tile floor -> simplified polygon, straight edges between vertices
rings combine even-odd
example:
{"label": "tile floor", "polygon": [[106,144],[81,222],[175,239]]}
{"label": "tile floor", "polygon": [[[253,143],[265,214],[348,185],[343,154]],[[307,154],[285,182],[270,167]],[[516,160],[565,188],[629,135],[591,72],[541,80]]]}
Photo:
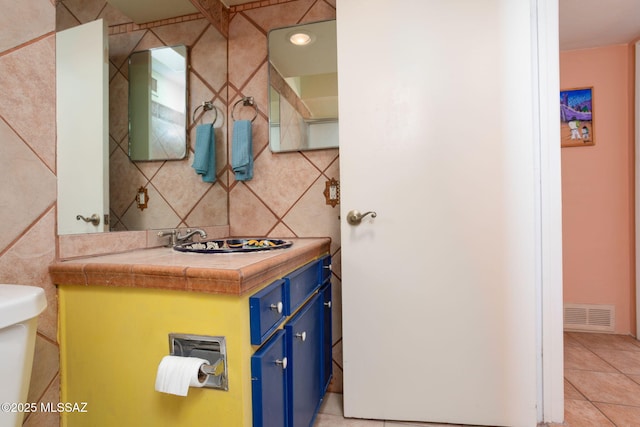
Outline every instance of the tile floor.
{"label": "tile floor", "polygon": [[[567,332],[563,335],[565,339],[565,427],[627,427],[640,426],[640,342],[629,336],[587,333]],[[448,424],[415,423],[351,419],[344,419],[342,409],[342,394],[329,393],[315,421],[314,427],[405,427],[409,426],[458,427]]]}
{"label": "tile floor", "polygon": [[619,427],[640,426],[640,342],[629,336],[565,332],[565,367],[565,418],[567,425],[574,427],[591,426],[602,427],[615,426]]}

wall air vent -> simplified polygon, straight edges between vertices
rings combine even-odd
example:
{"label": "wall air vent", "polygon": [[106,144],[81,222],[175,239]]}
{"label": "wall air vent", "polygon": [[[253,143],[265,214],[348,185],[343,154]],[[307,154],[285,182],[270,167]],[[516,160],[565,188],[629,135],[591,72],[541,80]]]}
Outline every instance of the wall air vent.
{"label": "wall air vent", "polygon": [[613,332],[615,324],[615,307],[611,305],[579,304],[564,304],[564,330],[571,331]]}

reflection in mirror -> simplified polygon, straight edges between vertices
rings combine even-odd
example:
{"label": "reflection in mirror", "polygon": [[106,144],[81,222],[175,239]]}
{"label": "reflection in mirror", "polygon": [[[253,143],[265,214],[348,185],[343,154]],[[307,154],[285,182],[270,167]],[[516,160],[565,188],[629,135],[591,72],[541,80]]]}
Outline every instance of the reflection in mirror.
{"label": "reflection in mirror", "polygon": [[[217,144],[216,160],[218,170],[224,170],[228,161],[225,142],[227,138],[225,120],[227,116],[228,84],[227,76],[228,54],[227,38],[220,29],[220,22],[208,19],[198,12],[188,14],[177,12],[166,17],[181,17],[174,23],[166,21],[153,21],[151,10],[158,2],[154,0],[123,0],[117,5],[140,11],[139,22],[145,22],[144,26],[134,25],[134,18],[105,0],[56,0],[56,31],[60,31],[92,22],[98,10],[107,25],[108,50],[101,47],[89,53],[75,46],[73,52],[76,57],[87,58],[96,55],[102,60],[108,57],[105,78],[109,89],[101,98],[93,95],[94,101],[108,107],[101,124],[106,126],[106,148],[102,156],[93,155],[85,159],[75,154],[71,158],[75,164],[107,160],[108,174],[104,183],[90,185],[86,190],[71,193],[80,196],[81,209],[73,209],[69,216],[74,223],[85,223],[75,219],[77,214],[89,217],[94,213],[108,213],[110,232],[174,228],[179,227],[200,228],[228,224],[228,210],[227,173],[220,173],[216,183],[204,185],[191,166],[189,140],[194,141],[196,124],[213,122],[215,115],[214,111],[199,112],[192,121],[194,109],[204,101],[212,102],[219,116],[215,129]],[[129,154],[129,114],[128,109],[129,87],[128,58],[132,52],[175,45],[188,46],[188,99],[187,116],[188,132],[186,156],[181,160],[167,161],[131,161]],[[83,102],[73,103],[67,115],[73,126],[88,123],[78,115],[87,111],[100,111]],[[88,208],[85,197],[98,194],[107,197],[109,204],[105,211]],[[165,5],[171,9],[190,0],[172,0]],[[95,228],[89,223],[84,233],[95,233]],[[58,198],[58,210],[63,208],[64,202]],[[63,166],[59,171],[59,176],[67,172]],[[140,188],[147,189],[146,195]]]}
{"label": "reflection in mirror", "polygon": [[132,53],[129,58],[129,158],[134,161],[162,160],[183,159],[186,155],[187,62],[187,48],[183,45],[151,49]]}
{"label": "reflection in mirror", "polygon": [[272,30],[268,36],[269,64],[269,97],[270,149],[275,152],[311,150],[338,147],[338,109],[336,24],[334,20]]}

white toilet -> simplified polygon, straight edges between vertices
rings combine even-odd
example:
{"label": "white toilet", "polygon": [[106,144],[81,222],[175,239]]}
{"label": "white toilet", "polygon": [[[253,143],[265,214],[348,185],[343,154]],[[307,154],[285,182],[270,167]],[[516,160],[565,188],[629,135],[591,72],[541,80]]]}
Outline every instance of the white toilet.
{"label": "white toilet", "polygon": [[32,286],[0,284],[0,402],[3,406],[0,410],[0,427],[14,427],[21,426],[24,416],[23,408],[19,405],[27,403],[27,398],[33,361],[37,324],[37,317],[47,306],[45,294],[43,288]]}

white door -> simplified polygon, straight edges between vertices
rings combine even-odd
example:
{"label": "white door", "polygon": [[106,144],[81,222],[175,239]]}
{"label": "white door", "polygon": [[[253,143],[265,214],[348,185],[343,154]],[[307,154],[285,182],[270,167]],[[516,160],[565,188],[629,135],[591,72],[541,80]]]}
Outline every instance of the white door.
{"label": "white door", "polygon": [[[534,152],[531,2],[500,0],[338,0],[337,11],[339,79],[342,259],[344,410],[347,417],[509,426],[536,426],[538,377],[537,352],[536,239],[536,190]],[[377,216],[367,215],[358,226],[346,223],[349,210],[376,212]]]}
{"label": "white door", "polygon": [[[68,234],[109,231],[104,219],[109,212],[108,99],[108,40],[104,20],[99,20],[56,33],[57,141],[57,167],[58,189],[57,207],[58,217],[58,234]],[[78,219],[78,215],[88,219],[94,215],[98,218],[97,224]]]}

